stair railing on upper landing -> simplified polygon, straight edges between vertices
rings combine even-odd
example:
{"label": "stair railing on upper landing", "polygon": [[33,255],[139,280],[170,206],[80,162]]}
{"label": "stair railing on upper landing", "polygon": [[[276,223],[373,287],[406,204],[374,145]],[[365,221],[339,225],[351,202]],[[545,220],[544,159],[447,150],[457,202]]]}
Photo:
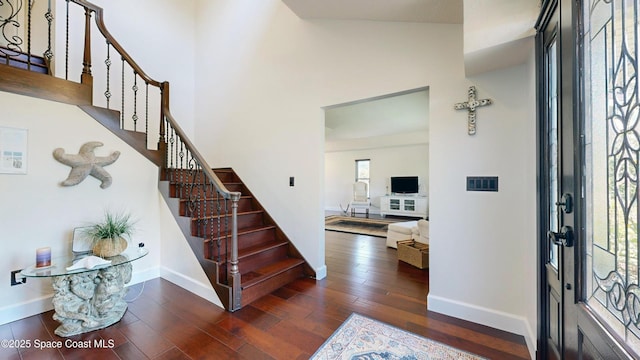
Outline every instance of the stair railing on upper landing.
{"label": "stair railing on upper landing", "polygon": [[[237,211],[241,193],[229,191],[222,183],[171,114],[169,97],[170,87],[168,82],[159,82],[149,77],[108,31],[104,23],[103,9],[85,0],[2,0],[0,4],[0,64],[12,65],[31,71],[43,59],[48,69],[48,73],[56,77],[85,84],[92,93],[92,105],[120,111],[119,128],[144,134],[144,141],[148,148],[156,148],[163,153],[162,173],[170,181],[180,184],[175,194],[188,201],[190,213],[204,222],[206,232],[197,236],[213,236],[209,253],[219,262],[223,260],[231,266],[225,266],[227,284],[231,289],[229,310],[240,309],[241,286],[238,268]],[[104,41],[92,42],[92,29],[95,25],[103,37]],[[56,50],[63,48],[64,56],[54,56]],[[64,39],[60,36],[52,37],[54,27],[58,34],[64,32]],[[103,62],[93,64],[92,58],[103,58]],[[95,13],[95,24],[91,23],[91,15]],[[64,26],[58,20],[54,22],[54,18],[64,19]],[[78,31],[83,25],[84,32]],[[41,53],[42,57],[31,54]]]}

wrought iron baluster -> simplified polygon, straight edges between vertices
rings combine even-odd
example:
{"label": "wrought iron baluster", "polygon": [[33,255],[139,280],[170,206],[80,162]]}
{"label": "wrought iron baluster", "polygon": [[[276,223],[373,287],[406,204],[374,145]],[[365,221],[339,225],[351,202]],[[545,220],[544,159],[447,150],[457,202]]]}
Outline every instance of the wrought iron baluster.
{"label": "wrought iron baluster", "polygon": [[181,140],[180,144],[179,157],[179,165],[178,165],[181,169],[183,166],[183,162],[185,154],[184,153],[184,144]]}
{"label": "wrought iron baluster", "polygon": [[[7,44],[6,49],[0,48],[0,52],[4,55],[6,64],[10,64],[10,58],[12,57],[19,56],[22,51],[23,39],[17,35],[17,30],[21,26],[20,22],[16,19],[22,10],[23,6],[23,0],[16,0],[14,5],[11,1],[7,0],[4,4],[9,7],[8,15],[0,21],[0,32]],[[8,29],[10,29],[15,27],[16,35],[11,35],[7,34]]]}
{"label": "wrought iron baluster", "polygon": [[112,63],[110,56],[110,51],[111,45],[109,41],[109,40],[106,41],[107,47],[107,58],[105,59],[106,71],[106,90],[104,93],[104,95],[106,99],[106,108],[109,109],[110,107],[110,99],[112,95],[110,91],[110,71]]}
{"label": "wrought iron baluster", "polygon": [[33,4],[34,4],[33,0],[28,0],[28,4],[27,23],[27,70],[31,71],[31,30],[32,20],[31,22]]}
{"label": "wrought iron baluster", "polygon": [[[223,239],[221,232],[221,211],[220,196],[219,192],[215,191],[216,203],[217,226],[217,261],[220,262],[222,258],[221,256],[221,252],[222,246],[221,248],[221,243]],[[226,271],[225,272],[224,277],[225,281],[227,280]],[[226,265],[225,268],[226,270]]]}
{"label": "wrought iron baluster", "polygon": [[167,129],[169,128],[168,124],[168,119],[163,115],[162,114],[161,121],[161,128],[159,136],[160,136],[159,142],[160,144],[164,143],[165,157],[165,164],[164,164],[167,168],[171,168],[170,164],[169,163],[170,161],[169,156],[170,158],[169,145],[167,135]]}
{"label": "wrought iron baluster", "polygon": [[[51,0],[48,0],[48,7],[47,11],[44,16],[48,23],[48,37],[47,50],[43,53],[44,56],[47,60],[47,66],[50,66],[50,63],[53,57],[52,46],[52,22],[54,18],[52,13],[51,4]],[[50,68],[49,71],[50,73]]]}
{"label": "wrought iron baluster", "polygon": [[149,124],[149,83],[145,81],[145,88],[146,86],[145,95],[145,145],[148,146],[148,142]]}
{"label": "wrought iron baluster", "polygon": [[170,167],[173,168],[174,166],[173,160],[174,162],[173,155],[173,149],[175,140],[174,137],[174,133],[173,128],[170,128],[171,134],[170,133],[169,144],[169,155]]}
{"label": "wrought iron baluster", "polygon": [[[203,171],[201,166],[198,161],[198,164],[200,169],[199,175],[201,178],[199,182],[201,184],[200,187],[202,190],[199,197],[198,202],[202,206],[202,210],[204,215],[208,220],[207,225],[213,222],[213,219],[209,215],[207,211],[207,202],[206,204],[208,189],[208,183],[207,178]],[[204,232],[209,239],[214,235],[209,231],[208,226],[207,227]]]}
{"label": "wrought iron baluster", "polygon": [[69,11],[69,4],[70,0],[66,0],[66,24],[65,45],[65,79],[68,80],[69,64],[69,20],[70,16]]}
{"label": "wrought iron baluster", "polygon": [[[175,171],[179,171],[180,176],[179,174],[180,181],[179,181],[181,188],[181,190],[186,181],[185,178],[185,174],[186,170],[184,169],[179,168],[174,170]],[[193,213],[193,209],[194,210],[191,203],[189,202],[187,202],[187,203]],[[173,129],[171,126],[170,131],[172,132],[172,136],[171,136],[173,139]],[[182,199],[182,193],[181,191],[180,196]]]}
{"label": "wrought iron baluster", "polygon": [[120,124],[121,129],[124,129],[125,113],[125,58],[123,57],[120,59],[122,60],[121,79],[122,83],[121,84],[121,126]]}
{"label": "wrought iron baluster", "polygon": [[137,131],[137,123],[138,119],[137,110],[137,91],[138,93],[137,79],[138,75],[136,71],[134,69],[134,84],[132,88],[134,96],[133,103],[133,113],[132,117],[133,123],[133,131]]}
{"label": "wrought iron baluster", "polygon": [[[197,202],[198,210],[198,218],[202,220],[202,227],[201,234],[203,238],[207,236],[207,227],[209,224],[209,220],[206,216],[206,213],[203,212],[202,205],[200,201]],[[196,192],[200,197],[204,191],[204,184],[200,184],[200,173],[196,172],[193,177],[196,187]],[[196,168],[200,168],[197,165]],[[195,159],[192,160],[195,162]]]}

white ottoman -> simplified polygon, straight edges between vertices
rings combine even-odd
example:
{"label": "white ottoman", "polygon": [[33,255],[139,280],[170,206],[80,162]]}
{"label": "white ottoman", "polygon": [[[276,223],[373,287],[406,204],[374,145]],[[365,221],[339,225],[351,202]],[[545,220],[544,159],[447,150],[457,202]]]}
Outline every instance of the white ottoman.
{"label": "white ottoman", "polygon": [[415,227],[417,231],[417,221],[409,221],[405,222],[392,223],[388,225],[386,244],[387,247],[396,248],[397,250],[397,241],[408,240],[412,240],[413,230]]}

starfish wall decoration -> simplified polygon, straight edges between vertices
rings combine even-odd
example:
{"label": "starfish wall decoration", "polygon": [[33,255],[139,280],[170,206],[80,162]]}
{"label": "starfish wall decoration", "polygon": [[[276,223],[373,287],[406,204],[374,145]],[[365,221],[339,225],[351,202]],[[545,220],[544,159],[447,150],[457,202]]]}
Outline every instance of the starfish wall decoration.
{"label": "starfish wall decoration", "polygon": [[101,181],[100,187],[104,189],[108,187],[112,184],[112,177],[103,167],[113,163],[120,157],[120,151],[113,151],[110,156],[102,157],[95,156],[94,149],[104,145],[100,142],[94,141],[83,144],[80,149],[78,154],[65,154],[64,149],[58,148],[53,151],[53,157],[61,163],[72,167],[67,179],[60,183],[64,186],[73,186],[78,184],[90,175]]}

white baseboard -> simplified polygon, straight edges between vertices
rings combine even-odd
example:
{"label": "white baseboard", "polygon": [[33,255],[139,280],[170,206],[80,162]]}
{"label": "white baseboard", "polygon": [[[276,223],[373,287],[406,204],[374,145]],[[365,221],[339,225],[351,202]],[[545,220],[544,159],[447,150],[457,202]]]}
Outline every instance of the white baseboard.
{"label": "white baseboard", "polygon": [[429,294],[427,298],[427,307],[429,311],[436,312],[476,323],[523,336],[526,342],[531,358],[535,359],[536,350],[537,344],[535,332],[526,318],[503,312],[436,296]]}
{"label": "white baseboard", "polygon": [[0,324],[5,324],[48,311],[53,309],[52,298],[54,294],[47,294],[40,297],[19,303],[4,307],[0,309]]}
{"label": "white baseboard", "polygon": [[220,307],[224,308],[217,294],[210,283],[203,283],[183,275],[165,267],[161,267],[161,277],[195,294]]}
{"label": "white baseboard", "polygon": [[321,280],[325,278],[327,275],[327,269],[326,265],[324,265],[320,267],[315,269],[316,275],[315,279],[317,280]]}
{"label": "white baseboard", "polygon": [[153,279],[160,277],[160,268],[158,267],[154,267],[141,271],[135,272],[132,274],[132,278],[130,282],[126,284],[128,286],[136,284]]}

